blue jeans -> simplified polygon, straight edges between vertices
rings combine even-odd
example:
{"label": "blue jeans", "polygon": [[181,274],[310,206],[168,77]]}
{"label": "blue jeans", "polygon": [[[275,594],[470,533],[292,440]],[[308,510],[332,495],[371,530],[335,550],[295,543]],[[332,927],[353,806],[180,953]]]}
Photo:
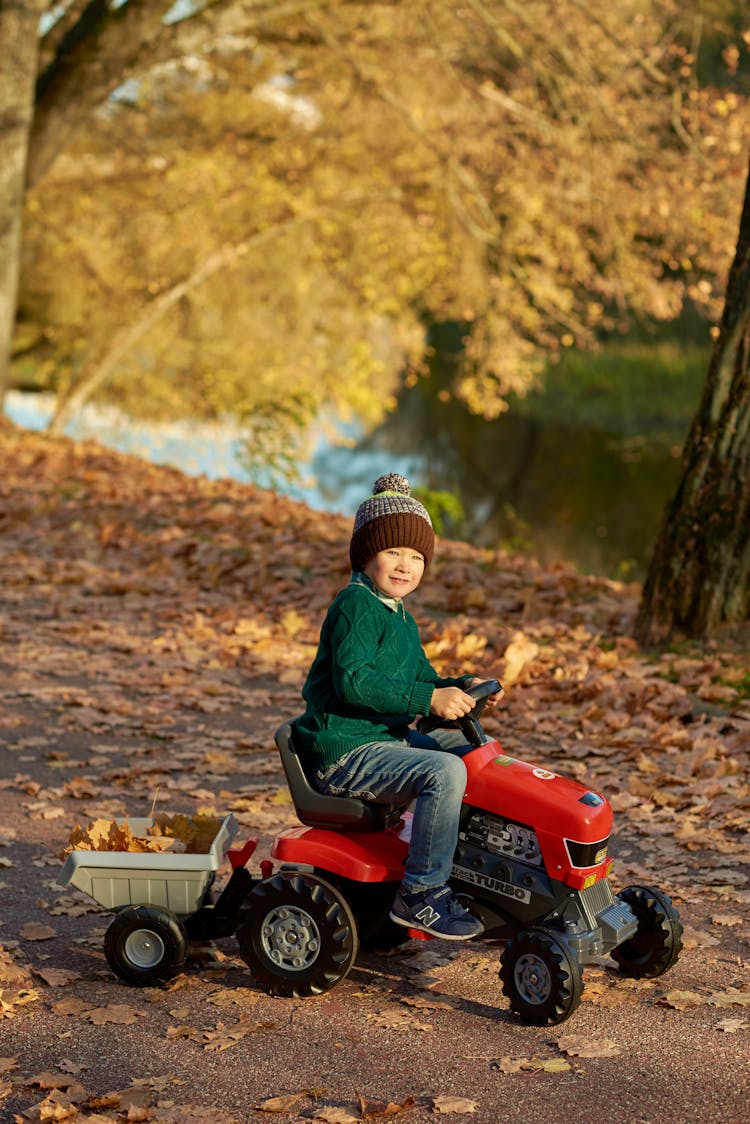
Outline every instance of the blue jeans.
{"label": "blue jeans", "polygon": [[333,795],[346,795],[360,797],[380,803],[406,804],[416,799],[410,845],[402,882],[403,889],[408,892],[423,891],[443,886],[449,879],[458,836],[460,812],[468,775],[461,757],[472,748],[458,731],[438,731],[431,737],[411,730],[407,740],[367,743],[352,750],[317,778],[318,789]]}

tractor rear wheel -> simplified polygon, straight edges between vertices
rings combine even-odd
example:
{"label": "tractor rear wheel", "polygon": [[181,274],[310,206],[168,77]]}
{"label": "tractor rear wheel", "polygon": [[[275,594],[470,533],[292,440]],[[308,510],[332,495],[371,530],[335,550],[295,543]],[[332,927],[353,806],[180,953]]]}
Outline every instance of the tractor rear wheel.
{"label": "tractor rear wheel", "polygon": [[325,880],[309,874],[278,874],[257,884],[242,903],[237,934],[241,954],[253,974],[270,994],[288,997],[301,997],[321,994],[331,989],[348,974],[356,958],[359,944],[355,919],[343,895]]}

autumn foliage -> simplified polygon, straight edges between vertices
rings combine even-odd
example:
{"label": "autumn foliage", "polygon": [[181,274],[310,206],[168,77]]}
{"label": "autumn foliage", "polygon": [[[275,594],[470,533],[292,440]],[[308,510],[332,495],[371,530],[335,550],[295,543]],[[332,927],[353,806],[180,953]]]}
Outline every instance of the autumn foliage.
{"label": "autumn foliage", "polygon": [[[48,700],[59,707],[62,725],[140,736],[146,743],[165,737],[190,713],[205,733],[198,753],[208,771],[221,772],[235,754],[271,748],[274,723],[299,711],[301,687],[327,605],[348,577],[349,521],[238,482],[198,480],[87,444],[23,434],[6,426],[0,440],[4,603],[0,644],[15,651],[14,663],[49,674]],[[655,656],[640,652],[631,636],[639,588],[558,566],[543,567],[530,558],[441,540],[427,578],[412,600],[428,656],[439,669],[499,676],[507,691],[506,703],[487,722],[510,753],[544,757],[611,789],[617,812],[634,814],[640,831],[668,823],[679,812],[678,844],[664,836],[655,845],[679,866],[688,850],[707,844],[722,827],[730,831],[721,848],[730,855],[745,843],[736,833],[750,802],[746,777],[749,703],[746,660],[737,646],[677,649]],[[134,795],[148,803],[163,773],[144,771]],[[249,712],[253,718],[230,745],[222,743],[222,729]],[[71,792],[90,796],[76,774],[66,780]],[[130,781],[143,765],[143,748],[130,763]]]}
{"label": "autumn foliage", "polygon": [[159,813],[144,834],[136,833],[129,822],[103,819],[93,821],[84,826],[76,824],[71,833],[67,845],[61,853],[61,858],[73,850],[103,851],[144,853],[168,851],[172,853],[202,854],[206,853],[218,830],[221,821],[215,816],[189,816],[182,814]]}
{"label": "autumn foliage", "polygon": [[[296,823],[273,745],[273,730],[301,708],[300,691],[327,603],[347,579],[349,521],[237,482],[195,479],[87,444],[33,435],[0,425],[0,745],[0,874],[16,895],[0,936],[0,1017],[7,1026],[114,1026],[124,1034],[147,1018],[154,1050],[178,1041],[187,1058],[264,1049],[263,1036],[279,1035],[286,1051],[299,1023],[339,1010],[316,1001],[311,1007],[268,1008],[231,948],[217,952],[213,970],[186,974],[180,999],[123,992],[97,961],[66,953],[100,908],[82,896],[49,890],[74,824],[102,823],[77,838],[96,846],[115,819],[149,813],[157,791],[159,807],[209,825],[231,812],[245,833],[259,836],[258,860],[279,828]],[[675,898],[686,922],[685,955],[667,989],[654,980],[614,981],[606,963],[587,971],[584,999],[607,1019],[609,1007],[633,1005],[644,1020],[659,1012],[695,1018],[709,1035],[746,1033],[750,991],[735,950],[732,971],[711,964],[712,946],[737,948],[750,903],[747,838],[750,815],[750,705],[746,655],[728,643],[645,654],[631,638],[639,589],[526,557],[442,540],[427,579],[412,601],[429,656],[439,667],[501,678],[507,697],[485,722],[507,752],[578,777],[607,794],[615,810],[615,883],[656,880]],[[33,1108],[32,1119],[204,1120],[224,1124],[244,1117],[191,1105],[182,1117],[161,1106],[165,1098],[196,1099],[171,1078],[134,1078],[130,1090],[106,1091],[80,1074],[43,1070],[14,1046],[0,1062],[0,1096]],[[344,1006],[358,1018],[358,1033],[408,1041],[439,1026],[442,1042],[464,1001],[442,995],[457,963],[429,948],[404,952],[406,983],[394,984],[392,960],[385,981],[347,990]],[[420,1090],[418,1077],[403,1071],[396,1091],[384,1081],[376,1095],[342,1086],[345,1108],[314,1088],[269,1083],[252,1110],[342,1122],[396,1114],[483,1112],[482,1121],[498,1118],[469,1088]],[[614,1020],[605,1033],[573,1032],[517,1049],[489,1047],[483,1066],[508,1083],[539,1074],[550,1080],[628,1055]],[[468,960],[470,999],[501,1007],[495,949],[478,947]],[[46,841],[37,891],[27,893],[29,840]],[[169,847],[185,825],[169,816],[161,824]]]}
{"label": "autumn foliage", "polygon": [[327,405],[371,423],[392,405],[402,371],[424,369],[425,322],[458,321],[466,326],[466,363],[456,370],[450,389],[477,413],[495,417],[512,391],[524,393],[561,349],[592,346],[634,318],[665,322],[696,306],[715,320],[732,245],[727,223],[741,191],[745,165],[747,34],[737,0],[694,8],[671,0],[626,0],[603,11],[579,0],[526,0],[522,3],[358,3],[338,0],[245,4],[222,0],[179,22],[162,21],[162,0],[152,0],[99,15],[94,48],[86,13],[49,25],[43,37],[30,150],[14,380],[50,388],[59,395],[58,426],[92,396],[149,417],[232,416],[246,427],[255,465],[281,455]]}

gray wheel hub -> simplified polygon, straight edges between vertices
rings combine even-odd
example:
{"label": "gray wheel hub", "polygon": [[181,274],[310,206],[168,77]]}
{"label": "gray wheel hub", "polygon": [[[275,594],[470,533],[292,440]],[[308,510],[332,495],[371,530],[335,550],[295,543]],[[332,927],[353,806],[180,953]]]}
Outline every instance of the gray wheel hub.
{"label": "gray wheel hub", "polygon": [[260,933],[263,950],[273,963],[289,971],[303,971],[311,966],[317,958],[321,947],[320,932],[313,918],[304,910],[298,907],[284,906],[273,910],[266,916]]}
{"label": "gray wheel hub", "polygon": [[146,929],[137,929],[127,936],[124,947],[124,953],[131,964],[140,969],[149,969],[155,967],[163,960],[165,953],[165,946],[160,936],[152,930]]}
{"label": "gray wheel hub", "polygon": [[516,988],[521,998],[530,1005],[540,1005],[547,1001],[551,992],[552,984],[551,976],[545,963],[537,956],[527,953],[519,958],[514,968],[514,977]]}

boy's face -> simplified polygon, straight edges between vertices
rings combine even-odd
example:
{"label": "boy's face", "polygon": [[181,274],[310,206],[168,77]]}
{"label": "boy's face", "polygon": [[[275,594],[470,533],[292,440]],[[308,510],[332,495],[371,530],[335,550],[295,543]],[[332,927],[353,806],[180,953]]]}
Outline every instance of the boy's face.
{"label": "boy's face", "polygon": [[382,592],[391,597],[401,599],[418,587],[423,575],[425,564],[422,554],[410,547],[396,547],[381,551],[370,559],[365,567],[364,572]]}

